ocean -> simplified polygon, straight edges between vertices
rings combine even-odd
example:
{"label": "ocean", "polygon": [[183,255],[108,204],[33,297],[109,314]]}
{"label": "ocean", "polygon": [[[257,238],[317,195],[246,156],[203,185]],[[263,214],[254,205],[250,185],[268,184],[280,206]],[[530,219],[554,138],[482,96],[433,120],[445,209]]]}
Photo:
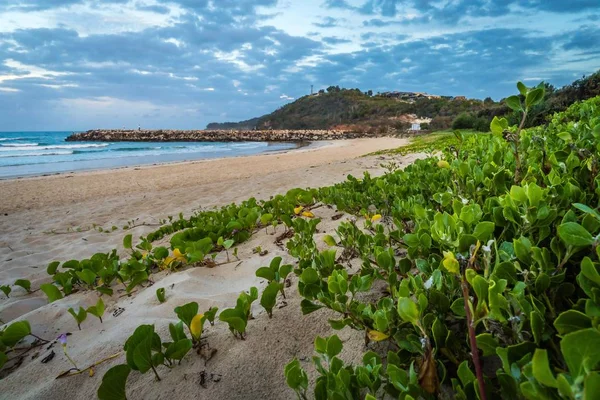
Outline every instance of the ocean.
{"label": "ocean", "polygon": [[239,142],[220,142],[214,143],[192,142],[65,142],[65,138],[73,132],[0,132],[0,179],[51,174],[69,172],[151,164],[258,154],[263,152],[285,150],[295,148],[295,143]]}

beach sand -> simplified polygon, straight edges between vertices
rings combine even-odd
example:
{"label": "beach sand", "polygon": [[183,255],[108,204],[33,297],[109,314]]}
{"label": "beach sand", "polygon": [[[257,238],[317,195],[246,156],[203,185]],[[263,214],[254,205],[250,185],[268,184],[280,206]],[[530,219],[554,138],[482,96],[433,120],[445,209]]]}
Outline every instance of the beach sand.
{"label": "beach sand", "polygon": [[[406,139],[379,138],[341,141],[284,153],[244,157],[0,181],[0,284],[11,284],[18,278],[30,279],[34,290],[50,279],[45,271],[48,262],[81,259],[120,247],[124,235],[131,232],[136,238],[157,229],[158,220],[181,213],[188,216],[195,211],[255,197],[261,199],[298,187],[320,187],[343,181],[348,174],[362,176],[364,170],[378,176],[385,171],[379,164],[392,160],[405,166],[421,155],[360,157],[370,152],[405,145]],[[247,242],[237,246],[241,263],[235,262],[212,268],[192,268],[178,272],[153,274],[154,284],[126,298],[118,291],[110,298],[103,296],[107,309],[103,324],[90,314],[79,331],[67,308],[93,305],[99,296],[94,292],[79,292],[48,305],[44,295],[39,292],[29,294],[15,286],[9,300],[0,294],[0,318],[4,323],[20,319],[30,320],[34,334],[52,340],[60,333],[69,332],[69,355],[82,367],[120,351],[127,338],[139,324],[154,324],[164,341],[168,338],[168,323],[177,321],[173,308],[194,300],[205,310],[212,306],[233,307],[239,292],[264,283],[255,277],[255,270],[279,254],[288,262],[294,262],[286,251],[274,244],[275,236],[259,231]],[[207,329],[206,338],[216,353],[208,362],[195,354],[188,354],[179,367],[158,369],[164,382],[155,382],[153,375],[134,372],[129,376],[127,394],[130,399],[176,399],[189,397],[219,399],[291,399],[296,397],[285,383],[282,366],[297,356],[313,380],[315,376],[311,361],[314,337],[337,333],[345,344],[344,359],[358,363],[364,348],[364,336],[352,330],[332,331],[326,321],[334,316],[323,310],[302,317],[294,277],[286,302],[280,302],[271,321],[256,302],[254,312],[255,319],[249,322],[247,341],[235,339],[225,324],[218,322]],[[41,347],[32,352],[17,370],[0,381],[0,399],[66,399],[95,398],[102,376],[110,367],[124,362],[123,354],[99,366],[92,378],[86,374],[55,380],[56,375],[70,366],[58,344],[52,349]],[[320,234],[331,233],[347,216],[337,221],[330,220],[336,211],[327,207],[315,209],[316,216],[324,219],[319,226]],[[154,293],[158,287],[166,287],[167,301],[160,305]],[[252,249],[258,246],[270,252],[264,257],[253,254]],[[107,229],[119,227],[116,231],[105,234],[91,227],[95,225]],[[39,361],[53,351],[57,352],[55,358],[46,364]],[[125,308],[123,314],[113,318],[112,312],[119,307]],[[136,228],[125,231],[120,229],[131,220]],[[200,385],[202,372],[207,374],[206,388]],[[226,262],[225,254],[219,254],[216,262]]]}

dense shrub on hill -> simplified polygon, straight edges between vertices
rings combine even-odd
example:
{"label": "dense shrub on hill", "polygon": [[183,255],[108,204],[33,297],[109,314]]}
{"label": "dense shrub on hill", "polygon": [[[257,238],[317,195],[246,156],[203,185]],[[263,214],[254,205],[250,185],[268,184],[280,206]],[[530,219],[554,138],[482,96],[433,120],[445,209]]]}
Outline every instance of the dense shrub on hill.
{"label": "dense shrub on hill", "polygon": [[[436,98],[417,98],[410,102],[381,95],[372,95],[372,91],[362,92],[358,89],[345,89],[338,86],[330,86],[325,90],[321,90],[314,95],[304,96],[267,115],[238,123],[209,124],[208,129],[308,129],[329,129],[335,126],[344,125],[360,127],[366,131],[373,127],[377,130],[381,125],[395,129],[397,118],[410,114],[423,118],[432,118],[431,130],[443,130],[451,128],[453,120],[463,113],[473,116],[467,129],[477,129],[481,131],[489,131],[484,127],[496,116],[506,116],[509,122],[513,124],[520,123],[519,116],[510,109],[504,101],[495,102],[489,97],[482,101],[473,99],[461,100],[446,97]],[[563,111],[574,102],[600,95],[600,71],[558,89],[549,84],[545,83],[546,93],[543,101],[531,109],[527,116],[524,127],[528,127],[546,124],[553,113]],[[466,118],[461,117],[464,123]]]}

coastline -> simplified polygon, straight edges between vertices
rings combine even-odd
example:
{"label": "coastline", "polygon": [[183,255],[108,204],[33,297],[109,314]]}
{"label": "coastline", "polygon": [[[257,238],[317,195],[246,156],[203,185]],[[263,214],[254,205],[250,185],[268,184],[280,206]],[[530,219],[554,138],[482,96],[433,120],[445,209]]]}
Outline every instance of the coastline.
{"label": "coastline", "polygon": [[288,143],[294,145],[294,148],[282,149],[267,149],[255,154],[242,154],[227,156],[223,156],[194,158],[171,161],[160,161],[149,163],[134,163],[122,166],[104,166],[85,168],[81,168],[71,171],[67,171],[47,173],[34,173],[22,175],[8,176],[0,176],[0,181],[21,180],[36,178],[66,175],[100,171],[109,171],[133,168],[141,168],[153,166],[173,165],[212,160],[232,159],[241,157],[258,156],[265,154],[272,154],[285,153],[299,150],[305,148],[313,148],[325,146],[333,141],[300,141],[298,142],[267,142],[270,143]]}
{"label": "coastline", "polygon": [[[86,172],[0,181],[0,284],[12,284],[17,278],[30,279],[33,291],[51,280],[45,270],[50,261],[88,258],[95,253],[118,249],[121,256],[128,255],[122,247],[123,236],[131,233],[135,239],[157,229],[160,219],[224,205],[250,198],[265,199],[296,187],[323,187],[342,181],[350,174],[359,177],[366,171],[376,177],[387,171],[381,164],[391,160],[403,167],[425,155],[389,156],[363,156],[378,150],[396,148],[407,144],[409,139],[377,138],[342,140],[288,152],[160,165]],[[237,246],[239,261],[228,263],[224,254],[219,254],[217,268],[191,268],[175,272],[164,271],[153,274],[153,283],[128,297],[118,291],[105,299],[107,311],[104,323],[88,318],[79,331],[67,309],[94,305],[98,296],[94,291],[80,291],[49,305],[41,290],[30,294],[18,289],[0,303],[0,319],[6,323],[24,318],[30,322],[33,332],[49,340],[62,332],[69,332],[69,355],[79,363],[90,363],[121,351],[125,341],[138,324],[157,322],[157,329],[164,330],[174,316],[173,307],[192,301],[198,302],[201,309],[230,307],[241,291],[264,284],[254,273],[275,256],[282,256],[286,262],[293,262],[288,253],[274,243],[276,235],[261,229],[248,241]],[[309,358],[314,350],[313,337],[332,335],[327,319],[333,316],[322,311],[303,317],[300,312],[300,297],[290,289],[287,307],[279,309],[275,317],[283,323],[271,324],[264,311],[256,314],[246,341],[234,339],[225,324],[206,327],[208,340],[218,352],[208,365],[211,371],[223,375],[223,382],[201,390],[195,377],[208,366],[198,357],[186,358],[186,367],[161,372],[167,385],[154,385],[152,376],[136,374],[130,378],[129,399],[139,399],[159,397],[184,398],[191,392],[198,398],[230,398],[236,400],[251,398],[287,399],[290,392],[278,390],[285,384],[283,368],[292,355]],[[28,360],[16,371],[3,379],[4,393],[11,398],[94,398],[101,378],[108,368],[123,361],[123,356],[97,367],[95,377],[81,376],[55,380],[56,375],[70,366],[66,358],[59,354],[49,364]],[[339,223],[351,217],[333,220],[336,210],[321,206],[314,211],[322,219],[318,243],[324,249],[323,235],[334,232]],[[365,336],[346,329],[338,333],[344,342],[355,343],[348,348],[360,349]],[[157,287],[166,288],[167,302],[159,305],[155,293]],[[257,246],[269,251],[267,256],[261,257],[253,251]],[[121,317],[110,315],[118,308],[126,309]],[[258,368],[239,368],[251,361]],[[154,244],[168,246],[168,237]],[[122,226],[130,223],[135,226],[123,231]],[[346,356],[361,357],[361,351]],[[30,376],[40,376],[34,384]]]}

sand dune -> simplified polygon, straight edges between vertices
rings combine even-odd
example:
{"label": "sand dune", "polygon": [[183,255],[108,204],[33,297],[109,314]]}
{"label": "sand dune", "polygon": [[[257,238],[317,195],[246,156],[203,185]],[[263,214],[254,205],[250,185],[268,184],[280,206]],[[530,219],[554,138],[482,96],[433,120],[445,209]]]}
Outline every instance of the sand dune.
{"label": "sand dune", "polygon": [[[374,175],[383,173],[380,157],[359,157],[375,150],[401,146],[404,139],[351,140],[287,153],[188,163],[15,180],[0,182],[0,284],[13,283],[16,278],[31,279],[34,290],[49,279],[44,270],[51,260],[79,259],[120,246],[124,230],[106,233],[88,229],[92,223],[103,227],[120,226],[135,218],[137,224],[152,224],[167,216],[242,200],[252,196],[266,198],[294,187],[318,187],[341,181],[349,174],[360,175],[367,169]],[[104,297],[107,308],[104,324],[90,315],[79,331],[74,320],[67,312],[68,307],[92,306],[99,296],[93,292],[80,292],[48,305],[40,292],[28,295],[16,288],[9,299],[0,299],[0,318],[5,322],[20,318],[30,320],[34,334],[52,340],[60,333],[71,332],[69,342],[70,356],[82,367],[122,350],[123,343],[138,325],[152,322],[163,338],[168,337],[168,324],[176,320],[173,308],[190,301],[198,302],[202,311],[212,306],[232,307],[240,291],[263,284],[255,275],[255,270],[279,254],[288,262],[293,262],[289,255],[274,244],[274,236],[260,230],[247,242],[238,246],[240,260],[212,268],[193,268],[174,273],[153,274],[154,285],[138,289],[131,298],[118,291],[110,298]],[[236,340],[223,322],[207,329],[207,341],[218,353],[208,362],[194,354],[187,355],[180,367],[159,369],[163,382],[155,382],[152,374],[131,373],[128,383],[128,396],[132,399],[186,398],[237,399],[267,398],[272,399],[294,398],[283,377],[283,366],[294,357],[298,357],[309,371],[314,336],[333,334],[326,321],[331,316],[324,310],[302,317],[294,278],[285,304],[280,302],[271,321],[258,305],[254,311],[255,320],[249,322],[247,341]],[[0,381],[0,399],[67,399],[94,398],[102,376],[111,366],[124,362],[123,354],[97,367],[95,376],[82,375],[56,380],[56,376],[70,365],[56,344],[52,350],[42,346],[15,372]],[[346,329],[338,334],[347,345],[343,357],[352,361],[362,353],[364,341],[360,333]],[[321,235],[333,231],[341,221],[332,221],[335,210],[321,206],[314,214],[324,219],[320,226]],[[154,296],[157,287],[166,288],[167,301],[161,305]],[[202,371],[215,376],[218,382],[207,381],[206,389],[199,385]],[[157,228],[150,226],[140,226],[131,230],[137,237]],[[270,252],[264,258],[252,253],[257,245]],[[53,350],[57,356],[45,365],[39,361]],[[418,156],[394,157],[406,165]],[[126,310],[116,318],[111,315],[118,306]],[[225,263],[226,255],[220,254],[216,261]],[[83,232],[68,232],[79,227]]]}

